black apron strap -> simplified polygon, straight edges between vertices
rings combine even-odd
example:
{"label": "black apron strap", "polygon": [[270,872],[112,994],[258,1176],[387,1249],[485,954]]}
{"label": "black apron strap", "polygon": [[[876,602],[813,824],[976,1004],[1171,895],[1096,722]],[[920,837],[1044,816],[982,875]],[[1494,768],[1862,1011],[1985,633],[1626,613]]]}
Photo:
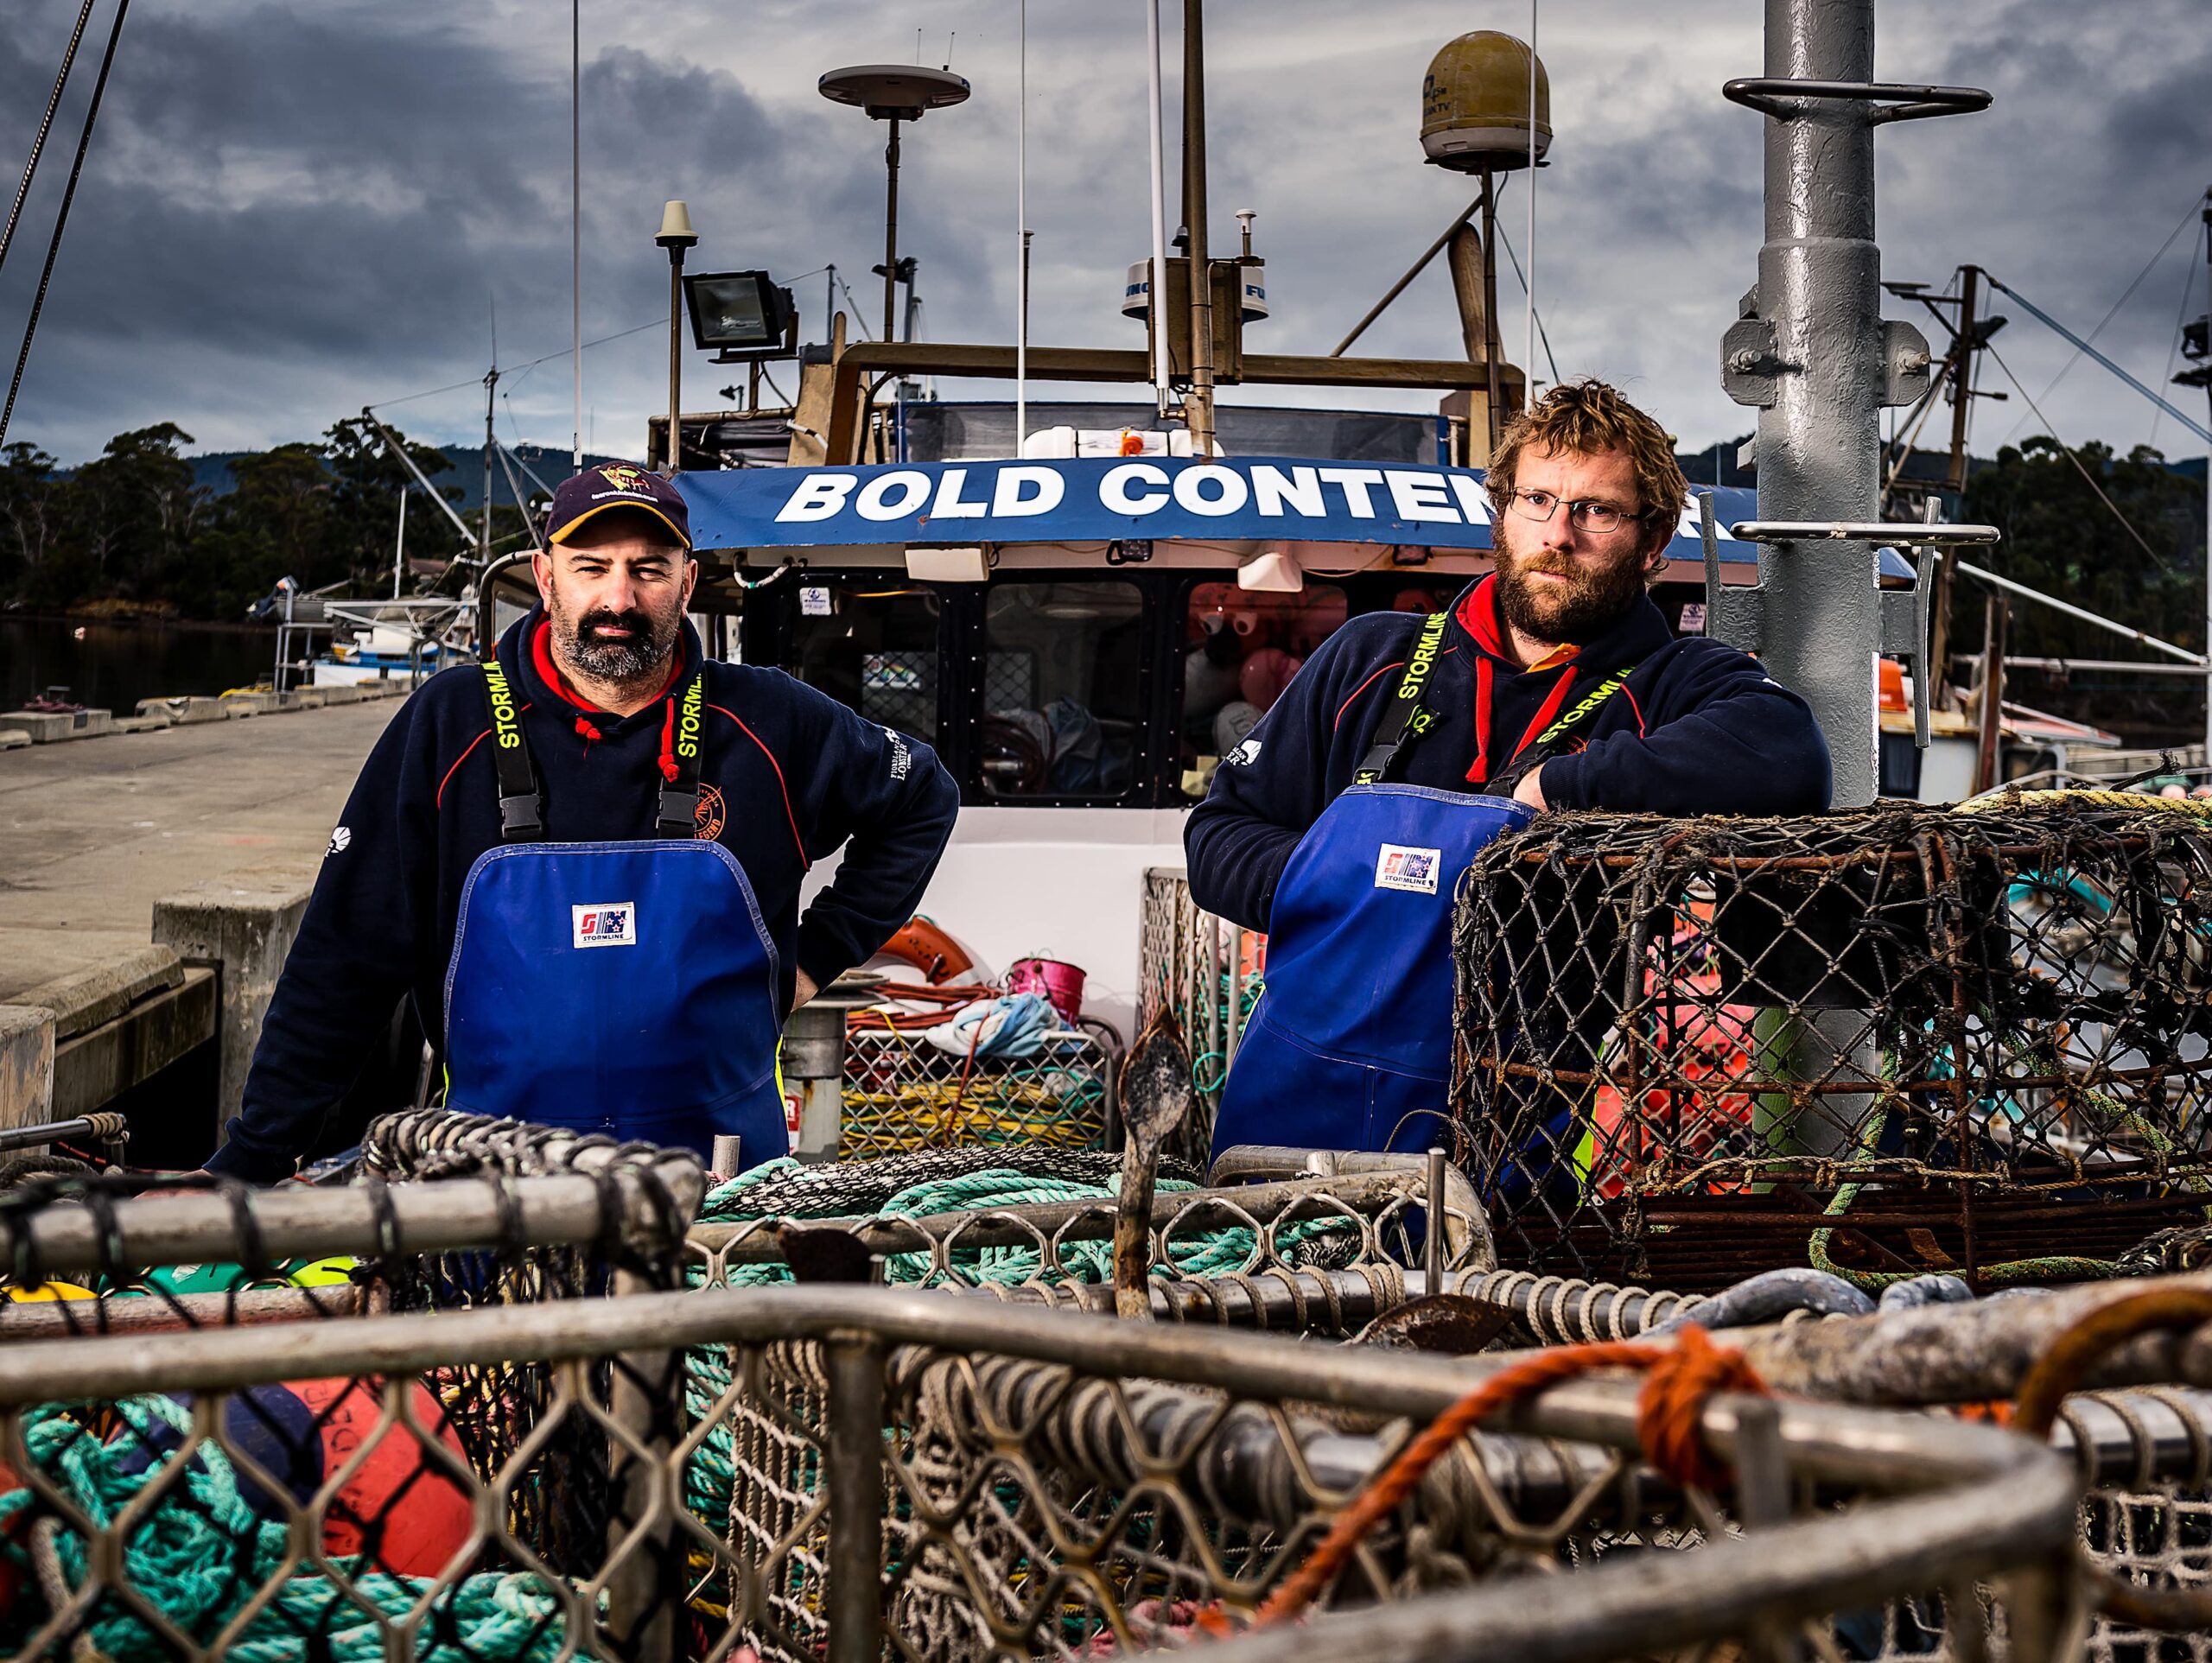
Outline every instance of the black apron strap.
{"label": "black apron strap", "polygon": [[1434,718],[1421,697],[1443,641],[1449,614],[1440,613],[1427,615],[1419,632],[1390,709],[1383,714],[1372,743],[1354,776],[1355,784],[1371,784],[1383,782],[1403,746],[1427,733]]}
{"label": "black apron strap", "polygon": [[1614,672],[1548,726],[1512,758],[1505,768],[1482,788],[1490,794],[1510,797],[1522,779],[1573,740],[1580,726],[1623,687],[1637,665],[1632,663]]}
{"label": "black apron strap", "polygon": [[694,837],[700,794],[703,704],[703,670],[694,674],[678,701],[675,719],[672,751],[677,771],[675,779],[664,783],[658,797],[657,834],[663,840]]}
{"label": "black apron strap", "polygon": [[502,841],[538,841],[543,837],[543,797],[511,687],[496,657],[481,663],[494,743],[493,758],[498,780]]}

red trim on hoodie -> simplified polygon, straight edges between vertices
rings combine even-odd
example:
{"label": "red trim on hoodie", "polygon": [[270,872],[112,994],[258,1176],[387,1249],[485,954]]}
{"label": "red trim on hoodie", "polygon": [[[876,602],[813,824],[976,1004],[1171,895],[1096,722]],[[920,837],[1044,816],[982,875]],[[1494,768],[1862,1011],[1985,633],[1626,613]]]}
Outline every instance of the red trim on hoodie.
{"label": "red trim on hoodie", "polygon": [[760,751],[775,773],[784,801],[787,819],[804,870],[810,870],[810,862],[797,823],[784,773],[774,754],[743,720],[726,708],[710,704],[708,708],[730,719]]}
{"label": "red trim on hoodie", "polygon": [[[602,739],[603,733],[592,719],[611,720],[611,715],[580,695],[561,671],[550,651],[550,617],[541,616],[530,642],[533,663],[542,681],[576,710],[575,731],[589,743]],[[658,765],[664,778],[673,783],[679,771],[673,753],[675,702],[671,695],[685,667],[683,651],[672,653],[669,677],[654,698],[668,700]]]}
{"label": "red trim on hoodie", "polygon": [[[1494,591],[1495,574],[1484,576],[1467,594],[1458,609],[1458,619],[1483,651],[1477,663],[1477,756],[1465,778],[1473,784],[1487,784],[1494,771],[1488,753],[1492,689],[1497,660],[1512,661],[1510,646],[1498,622]],[[1522,670],[1524,674],[1558,664],[1561,674],[1506,761],[1508,768],[1558,715],[1573,681],[1580,649],[1563,648],[1538,664]]]}

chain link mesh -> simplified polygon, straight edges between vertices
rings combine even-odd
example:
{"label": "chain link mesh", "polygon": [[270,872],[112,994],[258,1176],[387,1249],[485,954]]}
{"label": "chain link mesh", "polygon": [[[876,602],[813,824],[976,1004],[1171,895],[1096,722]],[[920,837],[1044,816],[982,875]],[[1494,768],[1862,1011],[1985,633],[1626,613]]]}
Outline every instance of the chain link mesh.
{"label": "chain link mesh", "polygon": [[1196,1162],[1205,1162],[1229,1068],[1261,991],[1265,968],[1266,937],[1197,908],[1182,872],[1156,867],[1147,871],[1140,942],[1140,1031],[1165,1006],[1171,1011],[1192,1051],[1197,1109],[1172,1140],[1172,1147]]}
{"label": "chain link mesh", "polygon": [[1103,1149],[1116,1120],[1115,1090],[1120,1047],[1103,1024],[1056,1031],[1043,1037],[1033,1056],[1003,1058],[963,1055],[933,1044],[924,1035],[890,1028],[856,1028],[848,1036],[842,1095],[840,1155],[852,1160],[971,1146],[1037,1146],[1062,1149]]}
{"label": "chain link mesh", "polygon": [[1531,1267],[1707,1292],[1764,1267],[1809,1263],[1872,1288],[1936,1269],[1984,1286],[2097,1275],[2156,1230],[2206,1220],[2205,1088],[2212,1060],[2212,840],[2194,818],[2123,808],[2058,805],[1974,815],[1897,808],[1795,821],[1687,821],[1608,816],[1566,816],[1486,849],[1463,879],[1453,933],[1458,1014],[1453,1104],[1460,1157],[1498,1219],[1503,1256]]}
{"label": "chain link mesh", "polygon": [[[1216,1618],[1239,1624],[1423,1419],[1343,1403],[1445,1401],[1457,1391],[1394,1353],[1354,1349],[1318,1391],[1299,1349],[1255,1336],[1222,1336],[1203,1357],[1159,1332],[948,1304],[945,1322],[925,1321],[887,1292],[761,1290],[404,1317],[327,1330],[316,1346],[226,1334],[169,1368],[137,1366],[134,1396],[105,1400],[84,1390],[87,1359],[50,1347],[0,1363],[0,1454],[12,1474],[0,1501],[0,1636],[14,1655],[279,1659],[626,1657],[820,1659],[844,1624],[879,1624],[888,1658],[1077,1658],[1153,1648]],[[1529,1411],[1534,1435],[1471,1434],[1369,1541],[1328,1600],[1342,1607],[1608,1567],[1616,1558],[1679,1564],[1742,1528],[1727,1497],[1661,1483],[1638,1466],[1633,1389],[1592,1387],[1572,1413]],[[1841,1429],[1783,1439],[1784,1459],[1806,1463],[1796,1509],[1816,1531],[1793,1552],[1852,1595],[1811,1604],[1827,1656],[1931,1653],[1942,1638],[1941,1600],[1921,1600],[1917,1628],[1861,1601],[1925,1592],[1978,1553],[1986,1521],[2019,1514],[2018,1480],[1961,1459],[1955,1432],[1914,1414],[1847,1412]],[[1924,1560],[1876,1576],[1841,1546],[1824,1558],[1821,1521],[1849,1520],[1880,1488],[1848,1479],[1853,1448],[1913,1451],[1928,1501],[1881,1501],[1897,1523],[1937,1533]],[[550,1386],[532,1438],[487,1464],[456,1448],[443,1415],[455,1368],[541,1372]],[[543,1517],[519,1505],[575,1421],[615,1452],[609,1514],[553,1542]],[[685,1359],[677,1421],[639,1420],[603,1392],[658,1342]],[[331,1420],[287,1419],[309,1359],[354,1407],[340,1440]],[[836,1567],[858,1545],[870,1571],[857,1591]],[[386,1525],[372,1543],[348,1529],[373,1511]],[[1638,1636],[1624,1626],[1618,1656],[1638,1655]],[[2050,1491],[2062,1533],[2064,1488]]]}

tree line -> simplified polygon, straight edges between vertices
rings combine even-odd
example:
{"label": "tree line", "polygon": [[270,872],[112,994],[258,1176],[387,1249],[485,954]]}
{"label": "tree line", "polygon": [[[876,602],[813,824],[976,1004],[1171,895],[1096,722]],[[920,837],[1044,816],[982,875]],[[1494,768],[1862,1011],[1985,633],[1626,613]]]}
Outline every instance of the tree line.
{"label": "tree line", "polygon": [[[189,434],[171,422],[118,434],[96,459],[69,471],[33,444],[15,441],[0,452],[0,606],[48,610],[92,610],[219,620],[236,619],[287,575],[308,590],[344,583],[367,593],[390,593],[398,495],[412,479],[367,421],[357,416],[334,422],[319,441],[287,443],[231,460],[232,490],[219,493],[195,481]],[[462,549],[461,537],[445,516],[418,499],[405,533],[410,559],[448,562]],[[430,479],[450,466],[443,453],[394,432],[394,438]],[[449,570],[440,578],[410,578],[408,593],[457,592],[462,575]],[[494,508],[494,541],[523,532],[517,509]],[[448,486],[442,494],[457,503],[461,489]]]}
{"label": "tree line", "polygon": [[[1998,527],[2004,540],[1993,549],[1967,554],[1974,562],[2044,593],[2198,652],[2206,647],[2205,486],[2202,479],[2178,473],[2151,446],[2136,446],[2124,456],[2095,441],[2070,448],[2047,436],[1999,448],[1994,461],[1968,475],[1961,518]],[[2008,676],[2008,697],[2044,710],[2096,723],[2134,738],[2201,731],[2206,689],[2199,681],[2170,676],[2134,677],[2114,672],[2015,672]],[[2008,656],[2171,662],[2105,630],[2015,597],[2007,602],[2005,644]],[[1962,580],[1954,593],[1955,644],[1961,651],[1983,646],[1986,586]]]}
{"label": "tree line", "polygon": [[[308,589],[349,583],[365,593],[389,593],[397,494],[411,478],[372,428],[358,416],[334,422],[317,441],[288,443],[230,460],[233,488],[219,494],[195,482],[188,434],[171,422],[116,435],[97,459],[69,471],[37,447],[19,441],[0,450],[0,606],[62,610],[97,606],[203,619],[235,619],[285,575]],[[1969,475],[1961,517],[1998,525],[2005,541],[1980,557],[1999,573],[2119,621],[2201,651],[2205,640],[2204,495],[2202,483],[2174,471],[2157,450],[2139,446],[2124,456],[2097,441],[2071,448],[2043,436],[2007,447]],[[2029,602],[2012,602],[2007,646],[2021,655],[2109,658],[2135,656],[2127,643]],[[410,556],[443,562],[462,550],[461,538],[446,517],[418,501],[406,528]],[[1977,586],[1961,585],[1954,641],[1965,651],[1979,647],[1981,629]],[[433,480],[450,465],[442,452],[393,434]],[[524,526],[512,505],[494,509],[494,541],[520,539]],[[419,584],[456,590],[459,573]],[[2171,690],[2196,701],[2192,686]]]}

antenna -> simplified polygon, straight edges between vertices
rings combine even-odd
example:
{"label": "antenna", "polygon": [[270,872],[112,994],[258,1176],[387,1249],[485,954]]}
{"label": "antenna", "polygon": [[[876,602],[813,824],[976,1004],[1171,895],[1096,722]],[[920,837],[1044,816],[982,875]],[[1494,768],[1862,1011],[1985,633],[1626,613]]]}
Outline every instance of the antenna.
{"label": "antenna", "polygon": [[1016,458],[1024,454],[1027,433],[1027,395],[1029,253],[1030,233],[1027,224],[1026,204],[1027,67],[1027,0],[1019,0],[1016,200],[1017,232],[1016,257]]}
{"label": "antenna", "polygon": [[1535,289],[1537,255],[1536,242],[1537,149],[1535,124],[1538,69],[1537,34],[1539,0],[1530,0],[1529,111],[1529,180],[1527,244],[1528,266],[1524,289],[1527,301],[1526,341],[1524,351],[1524,403],[1534,403],[1529,393],[1534,384],[1536,343],[1536,305]]}
{"label": "antenna", "polygon": [[953,54],[954,43],[957,40],[957,30],[949,32],[947,50],[942,68],[949,72]]}
{"label": "antenna", "polygon": [[572,472],[581,473],[583,465],[583,408],[581,307],[580,69],[580,0],[572,0],[571,123],[572,342],[573,398]]}

